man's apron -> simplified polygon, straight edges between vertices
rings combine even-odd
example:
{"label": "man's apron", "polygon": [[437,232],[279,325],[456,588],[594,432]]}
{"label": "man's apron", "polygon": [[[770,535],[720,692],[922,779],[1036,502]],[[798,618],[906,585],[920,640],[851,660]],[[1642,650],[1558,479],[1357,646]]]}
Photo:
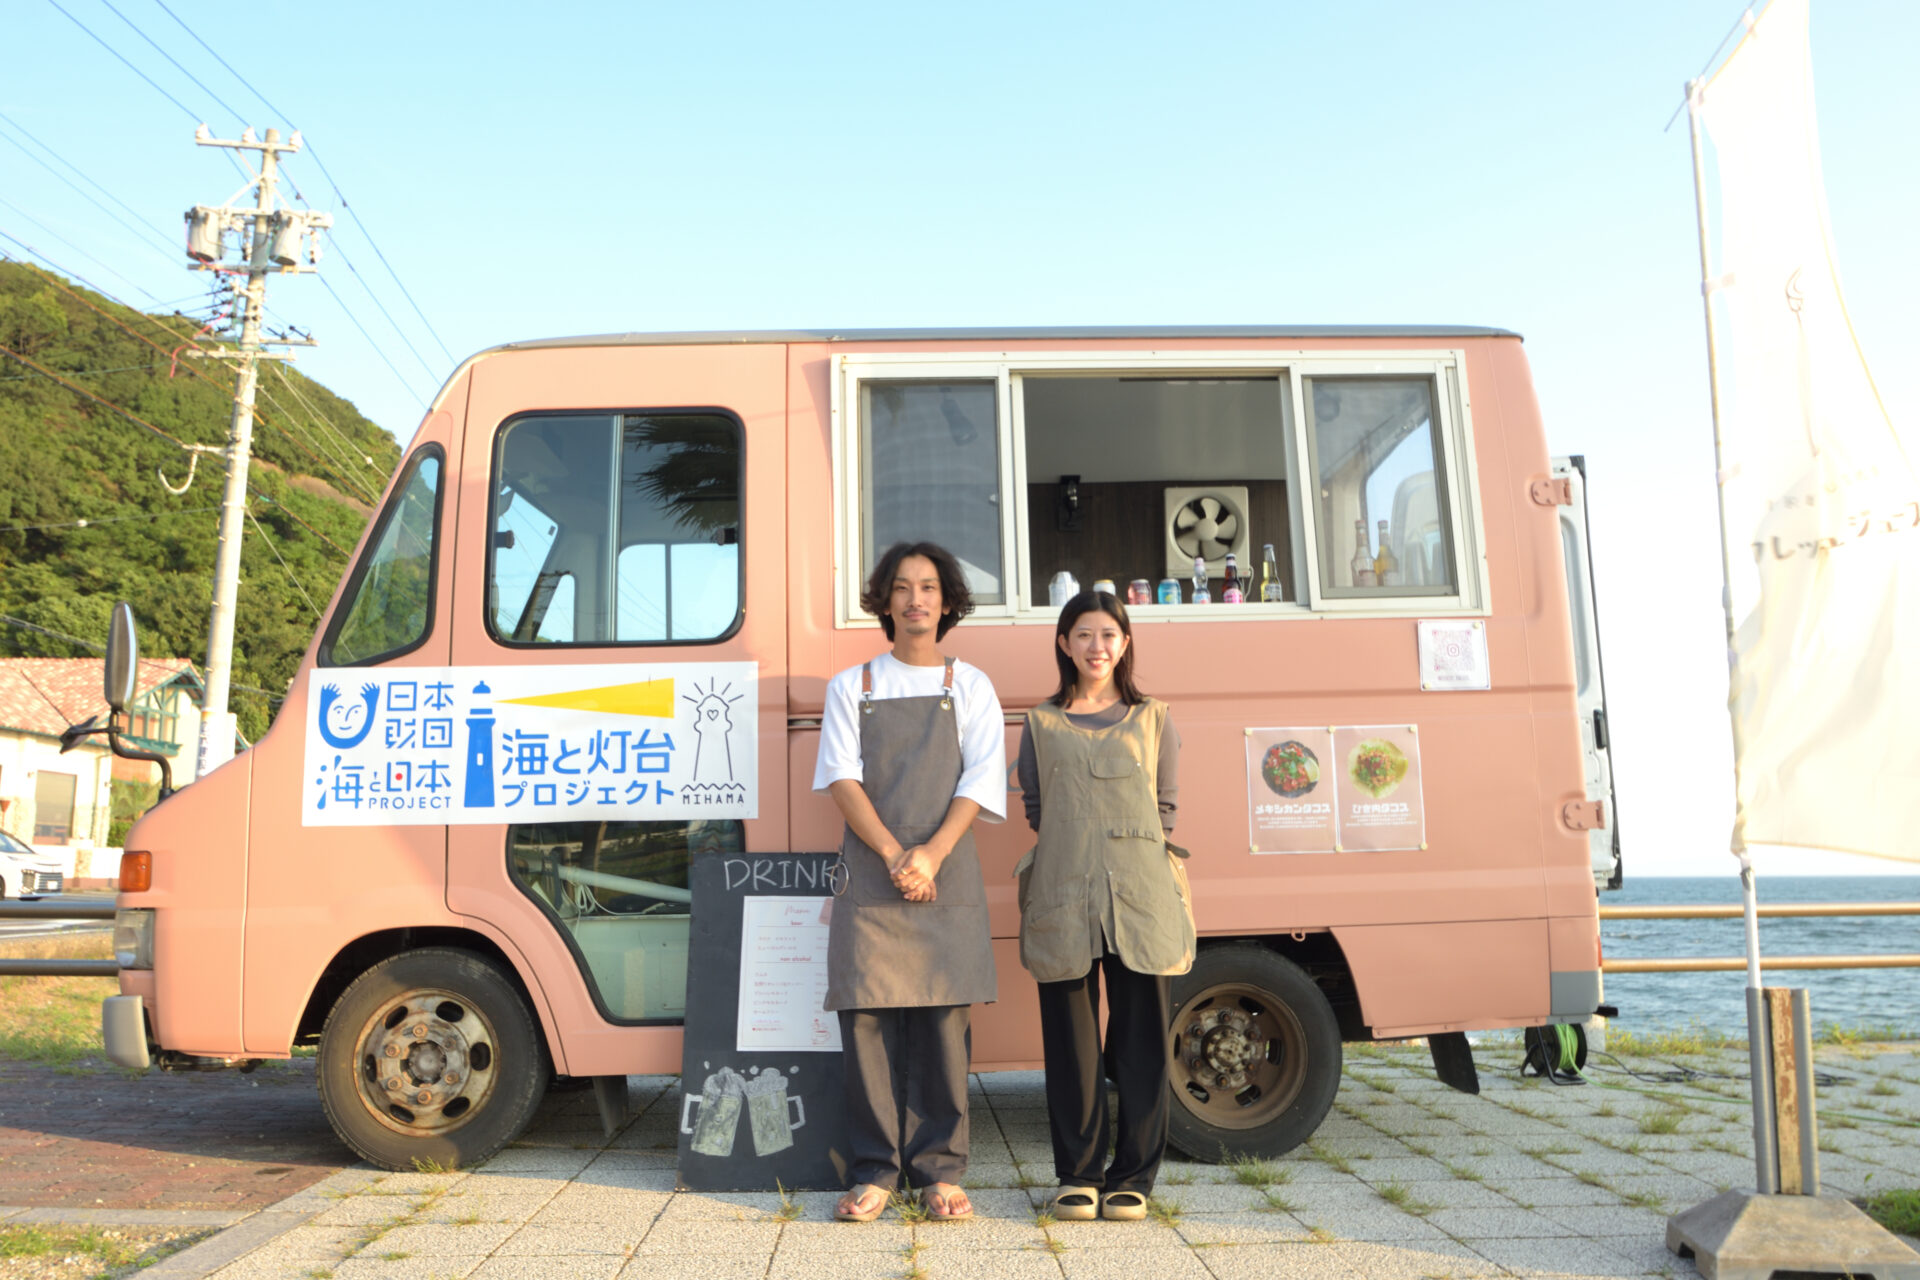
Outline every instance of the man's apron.
{"label": "man's apron", "polygon": [[[971,830],[961,837],[935,877],[936,900],[930,903],[908,902],[894,885],[885,859],[847,828],[841,850],[848,871],[846,889],[835,902],[830,927],[826,1010],[962,1005],[996,1000],[997,988],[982,875]],[[941,695],[873,701],[871,667],[863,667],[859,726],[864,788],[882,822],[906,850],[923,843],[940,829],[964,771],[952,695],[953,659],[948,658]]]}

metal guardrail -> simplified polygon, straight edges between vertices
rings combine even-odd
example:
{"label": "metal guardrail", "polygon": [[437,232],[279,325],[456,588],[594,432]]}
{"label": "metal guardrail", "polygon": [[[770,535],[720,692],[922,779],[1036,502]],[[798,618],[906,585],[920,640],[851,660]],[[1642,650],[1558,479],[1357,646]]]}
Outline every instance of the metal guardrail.
{"label": "metal guardrail", "polygon": [[[1779,956],[1763,958],[1762,968],[1776,970],[1819,970],[1920,968],[1920,954],[1880,954]],[[1893,903],[1817,903],[1761,905],[1757,910],[1761,917],[1872,917],[1920,915],[1920,902]],[[1674,958],[1607,958],[1601,962],[1604,973],[1664,973],[1740,971],[1747,967],[1745,956]],[[1599,919],[1723,919],[1743,917],[1743,908],[1736,903],[1699,906],[1648,905],[1644,906],[1600,906]]]}
{"label": "metal guardrail", "polygon": [[[57,900],[11,901],[0,900],[0,919],[51,921],[89,920],[113,920],[117,909],[112,901],[61,901]],[[116,977],[120,971],[117,961],[110,959],[23,958],[0,957],[0,976],[67,976]]]}

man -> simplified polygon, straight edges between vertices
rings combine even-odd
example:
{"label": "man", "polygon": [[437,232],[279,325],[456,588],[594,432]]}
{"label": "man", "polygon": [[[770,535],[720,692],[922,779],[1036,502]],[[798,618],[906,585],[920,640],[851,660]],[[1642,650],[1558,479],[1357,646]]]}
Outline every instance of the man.
{"label": "man", "polygon": [[950,552],[925,542],[895,544],[881,557],[862,594],[862,607],[879,618],[892,652],[838,674],[828,685],[814,789],[829,792],[847,822],[842,851],[849,876],[830,923],[828,1008],[841,1021],[850,1137],[850,1188],[834,1211],[841,1220],[870,1221],[883,1211],[902,1174],[935,1219],[969,1218],[973,1208],[960,1186],[968,1154],[967,1078],[970,1064],[970,1005],[997,998],[984,889],[970,828],[975,817],[1003,821],[1006,795],[1003,714],[991,683],[980,670],[941,653],[939,643],[973,606],[962,570]]}

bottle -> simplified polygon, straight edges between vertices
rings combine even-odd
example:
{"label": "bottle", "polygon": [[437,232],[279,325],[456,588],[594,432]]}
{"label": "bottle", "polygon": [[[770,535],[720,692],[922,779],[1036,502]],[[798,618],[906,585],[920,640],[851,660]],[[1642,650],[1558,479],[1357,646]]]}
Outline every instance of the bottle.
{"label": "bottle", "polygon": [[1274,548],[1273,544],[1263,544],[1263,561],[1259,585],[1259,598],[1261,602],[1284,602],[1284,587],[1279,576]]}
{"label": "bottle", "polygon": [[1230,551],[1226,556],[1222,594],[1222,602],[1226,604],[1240,604],[1245,602],[1245,588],[1238,576],[1236,555]]}
{"label": "bottle", "polygon": [[1092,588],[1095,593],[1103,593],[1110,596],[1117,596],[1113,579],[1103,578],[1095,581]]}
{"label": "bottle", "polygon": [[1049,603],[1051,607],[1063,607],[1080,591],[1077,581],[1069,571],[1061,570],[1055,574],[1049,585]]}
{"label": "bottle", "polygon": [[1364,519],[1356,519],[1356,551],[1351,562],[1352,586],[1369,589],[1375,586],[1377,581],[1374,568],[1374,561],[1369,544]]}
{"label": "bottle", "polygon": [[1379,549],[1374,561],[1376,584],[1383,587],[1398,586],[1400,582],[1398,563],[1390,550],[1388,521],[1383,519],[1378,522],[1379,537]]}
{"label": "bottle", "polygon": [[1195,557],[1194,563],[1192,604],[1206,604],[1211,602],[1206,561],[1203,557]]}

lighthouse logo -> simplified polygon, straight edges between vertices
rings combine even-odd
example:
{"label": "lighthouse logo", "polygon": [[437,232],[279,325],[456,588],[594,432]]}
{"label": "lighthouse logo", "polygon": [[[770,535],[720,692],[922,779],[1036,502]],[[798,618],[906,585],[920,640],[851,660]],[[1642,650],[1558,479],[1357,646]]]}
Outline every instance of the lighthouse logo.
{"label": "lighthouse logo", "polygon": [[747,791],[736,778],[733,761],[734,705],[745,696],[734,692],[732,684],[721,685],[717,678],[709,681],[704,689],[697,683],[693,684],[691,694],[681,696],[691,705],[692,727],[696,745],[692,781],[682,786],[682,797],[690,804],[705,806],[732,806],[744,803]]}

